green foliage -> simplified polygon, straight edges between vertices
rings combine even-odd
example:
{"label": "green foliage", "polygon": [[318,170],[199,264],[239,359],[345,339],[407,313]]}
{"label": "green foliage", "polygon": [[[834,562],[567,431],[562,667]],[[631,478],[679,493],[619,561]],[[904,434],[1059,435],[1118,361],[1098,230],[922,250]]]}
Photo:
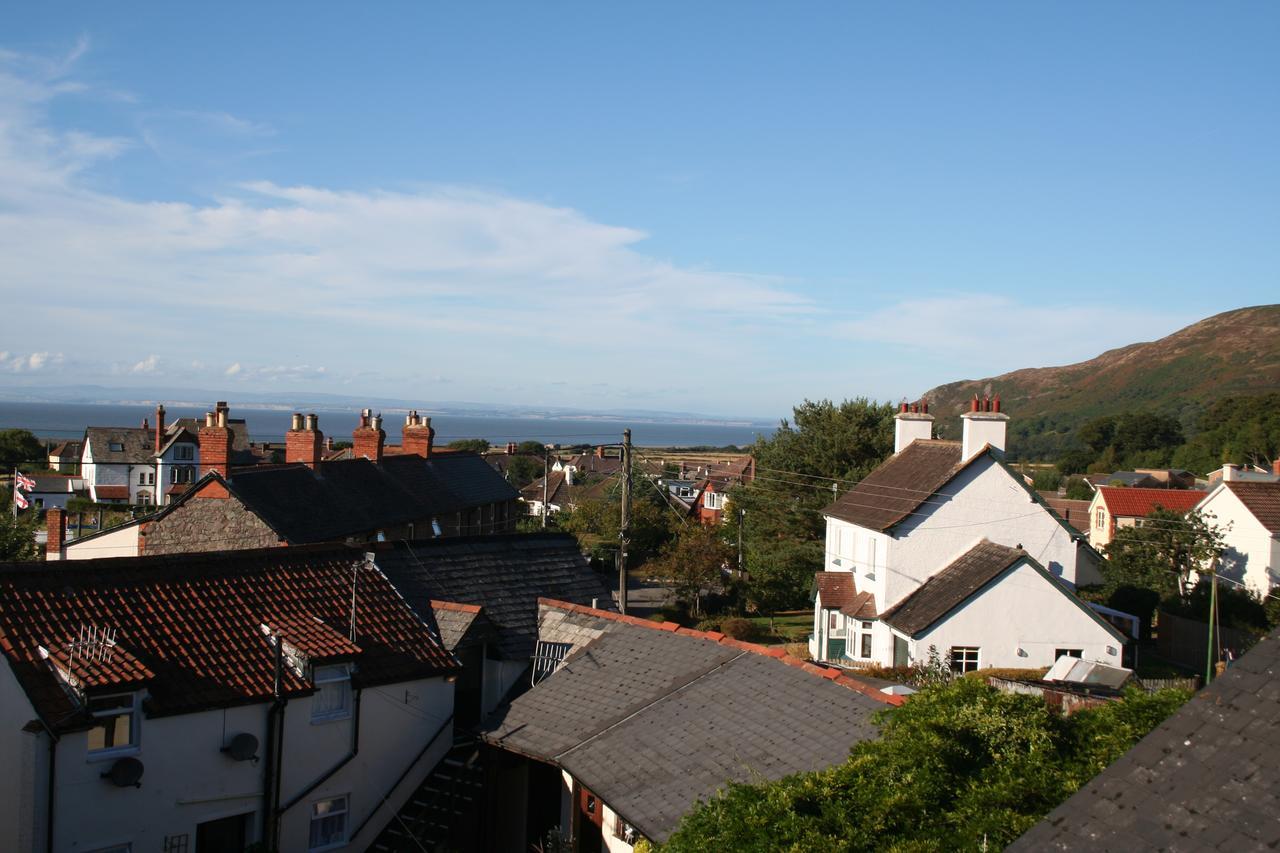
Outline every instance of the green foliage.
{"label": "green foliage", "polygon": [[1038,491],[1057,491],[1062,483],[1063,477],[1062,473],[1057,470],[1041,470],[1036,473],[1033,478],[1033,488]]}
{"label": "green foliage", "polygon": [[24,429],[0,429],[0,468],[8,470],[15,466],[28,470],[39,470],[47,467],[47,456],[44,446],[34,434]]}
{"label": "green foliage", "polygon": [[844,764],[822,772],[795,775],[773,783],[734,784],[686,816],[664,849],[671,851],[874,850],[918,851],[999,848],[1008,844],[1120,755],[1179,706],[1188,694],[1171,690],[1153,695],[1131,690],[1119,701],[1064,717],[1050,711],[1040,698],[998,692],[976,679],[964,678],[922,690],[899,708],[881,716],[882,738],[857,744]]}
{"label": "green foliage", "polygon": [[722,587],[723,571],[736,561],[736,550],[723,541],[719,530],[699,525],[681,527],[676,538],[663,548],[659,557],[650,564],[649,573],[671,588],[676,599],[689,605],[693,614],[700,614],[704,594],[719,591]]}
{"label": "green foliage", "polygon": [[[620,489],[613,489],[604,497],[579,502],[571,509],[562,510],[556,517],[559,528],[575,535],[584,551],[597,566],[614,566],[618,547],[621,512]],[[680,521],[652,487],[644,485],[644,474],[636,470],[633,474],[633,493],[628,566],[633,568],[655,557],[665,544],[671,540]]]}
{"label": "green foliage", "polygon": [[489,450],[490,446],[488,440],[477,438],[472,439],[458,439],[451,442],[447,445],[448,448],[457,450],[475,452],[473,453],[482,454]]}
{"label": "green foliage", "polygon": [[1138,526],[1118,528],[1112,541],[1106,548],[1107,563],[1103,566],[1103,575],[1108,587],[1131,586],[1153,590],[1162,596],[1173,595],[1185,597],[1190,591],[1190,572],[1206,567],[1223,550],[1222,531],[1195,511],[1186,515],[1158,507]]}
{"label": "green foliage", "polygon": [[756,623],[748,619],[737,617],[721,620],[719,631],[732,639],[749,642],[753,642],[759,638],[760,628]]}
{"label": "green foliage", "polygon": [[1064,475],[1082,474],[1086,472],[1095,459],[1095,454],[1089,450],[1076,449],[1068,451],[1059,457],[1055,467]]}
{"label": "green foliage", "polygon": [[9,509],[5,508],[0,514],[0,561],[10,561],[33,560],[39,558],[39,549],[34,540],[35,534],[39,526],[39,518],[37,512],[33,510],[19,513],[18,518],[14,519]]}
{"label": "green foliage", "polygon": [[1092,500],[1094,493],[1093,489],[1085,478],[1081,477],[1070,477],[1067,482],[1065,498],[1073,500]]}
{"label": "green foliage", "polygon": [[1233,396],[1218,400],[1202,413],[1196,423],[1196,431],[1190,440],[1174,453],[1173,465],[1203,474],[1228,462],[1239,464],[1265,464],[1280,457],[1280,391],[1259,396]]}
{"label": "green foliage", "polygon": [[893,407],[860,398],[836,405],[830,401],[806,401],[793,410],[793,422],[784,421],[771,437],[758,439],[749,450],[756,460],[758,478],[749,484],[732,489],[730,499],[736,509],[744,510],[744,541],[748,598],[755,607],[765,612],[807,605],[813,573],[822,566],[825,529],[820,510],[833,500],[832,477],[846,484],[862,478],[893,452]]}
{"label": "green foliage", "polygon": [[[1222,626],[1260,633],[1264,632],[1270,627],[1267,612],[1261,600],[1249,589],[1236,587],[1220,582],[1218,586],[1216,607],[1218,623]],[[1209,622],[1212,584],[1210,577],[1201,577],[1185,598],[1178,596],[1168,596],[1160,602],[1161,609],[1177,615],[1203,622]]]}

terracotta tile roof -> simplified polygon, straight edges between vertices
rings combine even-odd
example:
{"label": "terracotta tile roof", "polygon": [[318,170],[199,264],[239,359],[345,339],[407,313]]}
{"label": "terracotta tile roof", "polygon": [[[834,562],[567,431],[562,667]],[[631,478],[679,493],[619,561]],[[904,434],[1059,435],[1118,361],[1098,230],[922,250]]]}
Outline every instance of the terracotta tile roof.
{"label": "terracotta tile roof", "polygon": [[[911,515],[931,496],[963,469],[960,442],[936,440],[916,440],[900,452],[892,456],[845,494],[823,510],[823,514],[867,528],[882,531],[894,526]],[[976,454],[973,459],[981,458],[984,454]]]}
{"label": "terracotta tile roof", "polygon": [[96,638],[82,631],[78,636],[68,636],[41,647],[40,655],[46,656],[69,684],[91,690],[102,688],[122,689],[142,684],[156,675],[116,640],[104,637]]}
{"label": "terracotta tile roof", "polygon": [[1157,506],[1180,513],[1189,512],[1205,497],[1205,493],[1199,491],[1156,488],[1136,488],[1101,486],[1097,489],[1112,516],[1119,517],[1145,517],[1151,514]]}
{"label": "terracotta tile roof", "polygon": [[[0,565],[0,647],[37,712],[56,729],[73,729],[85,723],[83,715],[39,649],[62,650],[87,627],[114,633],[114,654],[108,663],[88,665],[84,672],[97,688],[128,679],[144,679],[148,693],[147,714],[162,715],[266,701],[272,694],[275,658],[263,624],[278,626],[288,641],[316,657],[350,656],[357,662],[357,684],[385,684],[453,671],[457,664],[379,570],[350,548],[296,548],[52,563]],[[286,667],[283,690],[290,694],[311,693],[311,685]],[[353,576],[356,580],[355,641],[349,640]]]}
{"label": "terracotta tile roof", "polygon": [[848,616],[860,619],[877,619],[875,599],[871,592],[858,592],[853,574],[849,572],[823,572],[815,573],[817,589],[824,609],[836,609]]}
{"label": "terracotta tile roof", "polygon": [[1232,491],[1267,530],[1273,534],[1280,533],[1280,483],[1227,481],[1224,485]]}
{"label": "terracotta tile roof", "polygon": [[128,500],[129,496],[129,487],[126,485],[97,485],[94,490],[99,500]]}

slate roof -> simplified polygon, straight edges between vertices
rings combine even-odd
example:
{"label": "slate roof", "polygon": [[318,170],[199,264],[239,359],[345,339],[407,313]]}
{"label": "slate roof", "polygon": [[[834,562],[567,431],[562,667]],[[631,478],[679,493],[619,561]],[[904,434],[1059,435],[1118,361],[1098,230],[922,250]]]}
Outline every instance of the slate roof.
{"label": "slate roof", "polygon": [[882,619],[895,628],[913,637],[918,635],[940,620],[992,580],[1019,561],[1031,559],[1025,551],[997,544],[984,539],[883,614]]}
{"label": "slate roof", "polygon": [[[152,462],[154,455],[154,433],[150,430],[139,427],[87,427],[85,435],[85,444],[91,454],[94,464],[135,464]],[[110,446],[114,443],[119,444],[121,449],[116,451]]]}
{"label": "slate roof", "polygon": [[[961,464],[961,442],[937,440],[916,440],[898,453],[893,455],[851,489],[822,511],[826,515],[870,529],[884,531],[906,519],[966,466]],[[975,460],[984,454],[975,454]]]}
{"label": "slate roof", "polygon": [[1157,488],[1138,488],[1099,486],[1097,490],[1112,516],[1125,517],[1147,517],[1159,506],[1180,513],[1190,512],[1206,495],[1201,491]]}
{"label": "slate roof", "polygon": [[[636,619],[571,608],[590,637],[555,672],[490,717],[483,737],[491,744],[561,766],[649,839],[665,843],[683,815],[730,781],[775,780],[794,773],[818,770],[843,762],[853,744],[879,735],[871,719],[885,705],[848,686],[853,680],[755,645],[726,640],[719,634],[670,629]],[[567,605],[544,601],[543,610],[565,610]]]}
{"label": "slate roof", "polygon": [[1100,486],[1118,483],[1123,487],[1136,488],[1156,488],[1163,489],[1158,479],[1150,474],[1131,471],[1118,471],[1116,472],[1087,475],[1086,479],[1096,486]]}
{"label": "slate roof", "polygon": [[[323,542],[516,498],[516,490],[475,454],[457,453],[429,458],[411,455],[384,458],[380,465],[364,458],[323,463],[314,470],[302,464],[272,465],[233,470],[228,486],[233,494],[291,544]],[[162,510],[160,517],[175,510],[189,498],[185,496]]]}
{"label": "slate roof", "polygon": [[78,460],[81,456],[82,444],[78,441],[64,441],[54,446],[49,452],[49,457],[66,458],[73,458]]}
{"label": "slate roof", "polygon": [[482,641],[496,639],[497,633],[480,606],[437,600],[431,600],[431,608],[444,645],[451,651]]}
{"label": "slate roof", "polygon": [[877,619],[875,596],[869,592],[859,592],[856,587],[856,580],[851,572],[824,572],[815,573],[816,588],[824,609],[836,609],[848,616],[860,619]]}
{"label": "slate roof", "polygon": [[[546,479],[547,499],[548,503],[562,506],[567,502],[569,495],[569,488],[565,471],[551,471]],[[541,502],[543,498],[543,478],[539,477],[521,490],[521,497],[528,502]]]}
{"label": "slate roof", "polygon": [[1280,534],[1280,483],[1227,481],[1223,484],[1232,491],[1263,526],[1273,535]]}
{"label": "slate roof", "polygon": [[1072,850],[1103,851],[1210,850],[1231,851],[1273,849],[1280,840],[1280,632],[1271,633],[1129,751],[1006,849],[1013,851]]}
{"label": "slate roof", "polygon": [[[144,708],[149,715],[173,714],[264,701],[272,695],[275,656],[261,625],[276,626],[289,639],[318,657],[353,657],[359,667],[355,682],[376,686],[453,671],[458,665],[378,569],[365,562],[363,552],[337,547],[257,550],[52,563],[48,562],[0,565],[0,648],[40,717],[60,731],[83,727],[87,720],[38,649],[65,650],[86,625],[115,632],[116,652],[103,661],[90,686],[118,686],[144,681],[149,694]],[[286,668],[283,687],[289,695],[311,693],[311,685]],[[356,639],[349,640],[353,575],[357,580]]]}
{"label": "slate roof", "polygon": [[535,533],[450,538],[404,543],[384,543],[376,553],[376,561],[412,606],[421,611],[430,609],[432,600],[481,606],[498,634],[498,647],[503,657],[513,661],[531,659],[537,642],[538,597],[553,597],[588,606],[596,599],[602,607],[613,608],[610,592],[583,557],[576,540],[572,535]]}

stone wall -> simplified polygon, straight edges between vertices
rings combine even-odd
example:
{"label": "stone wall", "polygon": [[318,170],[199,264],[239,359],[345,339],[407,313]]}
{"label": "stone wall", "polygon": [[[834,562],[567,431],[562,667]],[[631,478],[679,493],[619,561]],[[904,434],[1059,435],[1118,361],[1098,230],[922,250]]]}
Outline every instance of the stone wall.
{"label": "stone wall", "polygon": [[244,549],[275,546],[280,543],[279,536],[234,498],[213,498],[195,496],[163,517],[148,524],[143,535],[143,555],[151,555]]}

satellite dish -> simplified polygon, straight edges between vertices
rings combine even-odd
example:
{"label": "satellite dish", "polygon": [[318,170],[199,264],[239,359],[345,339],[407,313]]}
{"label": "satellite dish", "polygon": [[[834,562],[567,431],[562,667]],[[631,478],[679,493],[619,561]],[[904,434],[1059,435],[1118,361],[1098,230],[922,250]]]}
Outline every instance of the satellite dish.
{"label": "satellite dish", "polygon": [[230,755],[233,760],[240,761],[251,760],[256,761],[258,758],[257,754],[259,743],[258,739],[251,733],[240,733],[233,737],[229,744],[223,747],[222,751]]}
{"label": "satellite dish", "polygon": [[101,774],[101,778],[106,778],[114,785],[118,787],[140,787],[140,783],[144,770],[144,765],[138,759],[131,757],[125,757],[115,761],[107,771]]}

